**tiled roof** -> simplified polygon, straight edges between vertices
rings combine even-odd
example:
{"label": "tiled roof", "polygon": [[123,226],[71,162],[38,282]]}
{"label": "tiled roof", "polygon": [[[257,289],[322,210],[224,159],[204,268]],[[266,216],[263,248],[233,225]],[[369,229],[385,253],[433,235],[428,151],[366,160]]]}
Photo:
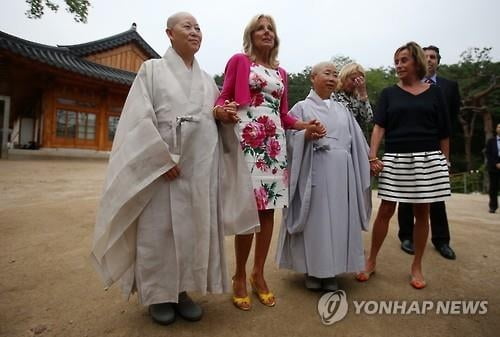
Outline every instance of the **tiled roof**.
{"label": "tiled roof", "polygon": [[136,25],[134,22],[130,29],[126,31],[106,38],[86,43],[74,45],[59,45],[59,47],[65,47],[71,50],[75,55],[82,56],[86,56],[95,53],[115,48],[119,46],[134,42],[138,44],[142,48],[149,58],[160,58],[160,56],[136,31]]}
{"label": "tiled roof", "polygon": [[104,39],[88,43],[70,46],[60,46],[56,47],[36,43],[13,36],[0,31],[0,50],[6,50],[15,54],[58,68],[90,77],[122,84],[130,85],[133,81],[136,74],[131,72],[102,65],[83,59],[82,56],[95,52],[111,48],[133,41],[145,44],[150,50],[151,57],[160,57],[139,35],[133,26],[131,29],[123,33]]}

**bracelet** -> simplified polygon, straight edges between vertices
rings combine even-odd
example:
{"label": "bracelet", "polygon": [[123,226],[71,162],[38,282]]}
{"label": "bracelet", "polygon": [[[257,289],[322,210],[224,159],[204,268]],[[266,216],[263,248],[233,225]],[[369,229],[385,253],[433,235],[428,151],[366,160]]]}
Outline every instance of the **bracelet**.
{"label": "bracelet", "polygon": [[380,159],[377,157],[372,158],[370,159],[369,157],[369,161],[370,163],[376,161]]}
{"label": "bracelet", "polygon": [[219,105],[217,105],[213,107],[212,111],[214,118],[214,119],[218,120],[217,111],[218,108],[222,106]]}

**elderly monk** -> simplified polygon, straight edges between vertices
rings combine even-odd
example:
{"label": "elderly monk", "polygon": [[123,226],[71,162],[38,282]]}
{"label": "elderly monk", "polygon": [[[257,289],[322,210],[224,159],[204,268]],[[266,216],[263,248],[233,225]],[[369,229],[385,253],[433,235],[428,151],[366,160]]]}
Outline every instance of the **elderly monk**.
{"label": "elderly monk", "polygon": [[[230,288],[225,262],[224,247],[224,234],[231,235],[250,231],[258,226],[258,218],[249,177],[240,177],[240,167],[248,175],[242,153],[222,144],[238,143],[233,138],[219,141],[216,123],[213,118],[212,108],[219,93],[214,80],[200,68],[194,56],[200,47],[202,36],[197,20],[189,13],[176,13],[168,19],[166,32],[171,44],[163,58],[146,61],[141,67],[131,88],[122,113],[113,145],[95,230],[95,235],[91,258],[107,286],[119,280],[127,298],[136,290],[141,304],[147,306],[154,321],[165,325],[173,322],[178,315],[193,322],[202,317],[202,308],[192,301],[187,292],[196,291],[202,294],[227,292]],[[233,134],[225,132],[225,137],[237,137]],[[221,191],[219,186],[228,187],[228,191]],[[224,181],[219,181],[219,174],[224,174]]]}
{"label": "elderly monk", "polygon": [[289,182],[289,207],[284,214],[284,219],[278,240],[277,261],[280,267],[290,269],[305,274],[305,285],[308,289],[315,290],[336,291],[338,287],[336,276],[342,273],[360,271],[364,269],[362,230],[367,230],[371,209],[370,186],[370,172],[368,158],[368,145],[360,127],[351,113],[341,104],[335,101],[331,95],[337,84],[337,70],[331,62],[322,62],[312,68],[311,80],[313,88],[305,100],[299,102],[289,111],[292,115],[301,120],[317,119],[327,130],[326,136],[316,139],[315,134],[309,130],[289,132],[287,139],[290,177]]}

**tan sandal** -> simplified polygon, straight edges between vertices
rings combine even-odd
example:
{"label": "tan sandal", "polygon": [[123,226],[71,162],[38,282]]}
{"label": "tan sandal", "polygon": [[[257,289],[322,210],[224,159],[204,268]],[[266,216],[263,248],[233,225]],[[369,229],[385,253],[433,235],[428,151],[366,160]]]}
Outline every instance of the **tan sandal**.
{"label": "tan sandal", "polygon": [[410,275],[410,285],[414,288],[418,290],[420,290],[426,287],[426,283],[425,280],[420,280],[415,277],[412,275]]}
{"label": "tan sandal", "polygon": [[373,271],[365,271],[358,273],[357,273],[355,277],[357,281],[361,282],[365,282],[369,280],[372,275],[375,274],[375,270],[371,270]]}

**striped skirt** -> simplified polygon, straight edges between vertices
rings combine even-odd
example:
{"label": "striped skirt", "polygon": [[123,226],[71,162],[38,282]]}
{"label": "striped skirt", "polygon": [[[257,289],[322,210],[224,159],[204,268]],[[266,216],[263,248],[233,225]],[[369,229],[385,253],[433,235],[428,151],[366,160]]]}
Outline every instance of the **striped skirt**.
{"label": "striped skirt", "polygon": [[449,175],[446,158],[441,151],[433,151],[429,152],[403,153],[385,153],[382,159],[384,167],[379,176],[378,185],[378,197],[384,200],[399,202],[416,203],[429,203],[444,200],[451,195],[450,186]]}

